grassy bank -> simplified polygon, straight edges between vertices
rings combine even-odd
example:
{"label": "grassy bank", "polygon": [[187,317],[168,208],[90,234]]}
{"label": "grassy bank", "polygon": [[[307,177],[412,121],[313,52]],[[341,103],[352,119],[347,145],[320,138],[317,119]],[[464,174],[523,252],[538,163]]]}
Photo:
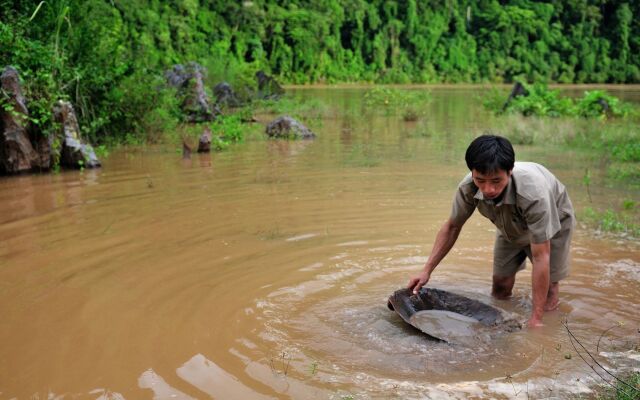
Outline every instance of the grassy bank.
{"label": "grassy bank", "polygon": [[621,382],[617,382],[615,387],[606,386],[599,390],[596,396],[596,399],[601,400],[636,400],[640,398],[640,372],[635,372],[623,377]]}
{"label": "grassy bank", "polygon": [[581,183],[587,193],[588,205],[578,210],[578,219],[597,231],[632,237],[640,237],[640,205],[637,198],[594,198],[591,193],[593,187],[611,187],[626,188],[634,194],[640,187],[640,126],[636,120],[619,120],[615,121],[579,118],[575,117],[547,118],[509,116],[502,119],[503,127],[500,131],[515,144],[529,146],[551,146],[563,148],[568,152],[577,154],[584,164],[584,170]]}
{"label": "grassy bank", "polygon": [[624,102],[604,91],[597,90],[585,91],[582,97],[572,98],[561,95],[560,91],[540,84],[530,85],[522,83],[526,94],[505,101],[508,93],[494,90],[481,99],[486,109],[497,116],[498,131],[519,146],[553,146],[578,155],[584,164],[584,173],[581,182],[586,191],[589,205],[577,210],[580,220],[598,231],[633,237],[640,237],[640,209],[637,199],[606,199],[606,204],[602,204],[602,199],[594,203],[591,191],[591,186],[606,187],[624,187],[635,193],[640,187],[640,109],[635,105]]}

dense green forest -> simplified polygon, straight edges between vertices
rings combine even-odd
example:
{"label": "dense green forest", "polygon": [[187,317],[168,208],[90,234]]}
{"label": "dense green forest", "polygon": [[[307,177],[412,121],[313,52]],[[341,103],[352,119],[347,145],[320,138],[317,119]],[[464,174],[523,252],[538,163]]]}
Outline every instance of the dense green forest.
{"label": "dense green forest", "polygon": [[258,70],[264,70],[286,83],[344,82],[411,83],[446,82],[510,82],[518,78],[532,82],[591,83],[640,83],[640,1],[601,0],[502,1],[494,0],[373,1],[351,0],[162,1],[158,0],[0,0],[0,59],[4,64],[16,66],[24,78],[34,121],[45,129],[52,100],[62,97],[71,99],[88,134],[96,140],[108,132],[131,133],[175,120],[174,96],[160,88],[163,83],[163,71],[175,64],[196,61],[208,68],[210,85],[225,79],[234,83],[245,80]]}

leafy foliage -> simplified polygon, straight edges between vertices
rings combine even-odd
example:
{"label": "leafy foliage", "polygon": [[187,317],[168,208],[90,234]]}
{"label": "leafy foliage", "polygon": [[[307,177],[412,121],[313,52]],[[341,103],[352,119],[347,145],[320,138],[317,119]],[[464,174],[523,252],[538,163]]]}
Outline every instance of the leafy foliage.
{"label": "leafy foliage", "polygon": [[521,114],[525,116],[555,117],[566,116],[579,116],[587,118],[594,118],[621,117],[636,116],[640,114],[632,104],[622,102],[617,98],[601,90],[585,91],[584,96],[576,100],[566,97],[562,97],[559,90],[549,89],[546,84],[538,83],[532,85],[521,82],[527,93],[513,98],[504,104],[504,96],[495,91],[488,94],[487,98],[483,100],[484,107],[498,114],[505,112]]}
{"label": "leafy foliage", "polygon": [[612,96],[601,90],[594,90],[592,91],[586,91],[583,97],[576,102],[575,114],[585,117],[599,117],[605,114],[607,114],[618,117],[626,117],[634,112],[632,105],[620,102],[618,98]]}
{"label": "leafy foliage", "polygon": [[[50,124],[51,105],[60,97],[71,101],[79,114],[80,123],[94,140],[104,141],[129,137],[157,139],[156,131],[172,128],[177,120],[169,93],[158,89],[164,71],[177,63],[197,61],[209,69],[208,87],[225,79],[242,90],[254,83],[252,74],[261,69],[277,77],[280,81],[292,83],[364,81],[381,83],[466,82],[510,82],[516,79],[539,82],[640,82],[640,3],[622,0],[544,1],[516,0],[505,3],[498,0],[471,1],[363,0],[266,0],[218,2],[195,0],[168,2],[158,0],[122,1],[86,0],[0,0],[0,60],[18,68],[25,82],[32,114],[44,132]],[[523,101],[518,105],[524,112],[547,115],[563,112],[566,101],[550,92],[540,92],[541,102]],[[598,112],[596,95],[579,104],[577,114],[587,116]],[[406,112],[408,119],[417,114],[415,110]],[[608,101],[614,115],[617,106]]]}
{"label": "leafy foliage", "polygon": [[529,95],[524,96],[520,96],[513,99],[507,110],[514,112],[518,112],[526,116],[532,115],[557,117],[558,116],[571,114],[573,104],[571,99],[561,97],[558,90],[550,90],[544,84],[538,84],[531,85],[525,85]]}
{"label": "leafy foliage", "polygon": [[625,210],[616,211],[612,209],[608,209],[604,211],[599,211],[592,209],[594,208],[587,207],[584,211],[582,216],[585,221],[594,226],[601,231],[621,234],[625,234],[632,237],[636,237],[640,236],[640,225],[633,218],[634,214]]}
{"label": "leafy foliage", "polygon": [[225,118],[218,118],[212,125],[212,134],[224,142],[240,142],[244,140],[244,132],[246,128],[243,125],[239,115],[232,115]]}

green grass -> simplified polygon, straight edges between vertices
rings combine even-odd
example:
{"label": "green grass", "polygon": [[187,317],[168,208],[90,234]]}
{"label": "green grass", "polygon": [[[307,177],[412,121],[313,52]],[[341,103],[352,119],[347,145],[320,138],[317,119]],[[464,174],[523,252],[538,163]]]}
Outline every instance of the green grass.
{"label": "green grass", "polygon": [[187,143],[193,150],[197,149],[199,139],[207,127],[212,133],[211,147],[211,151],[219,151],[227,149],[233,143],[243,142],[248,136],[253,134],[263,127],[256,125],[243,122],[243,116],[239,114],[233,114],[219,116],[213,121],[208,123],[188,124],[183,124],[170,134],[166,134],[167,142],[180,148],[183,142]]}
{"label": "green grass", "polygon": [[605,166],[609,178],[631,186],[640,186],[640,123],[633,119],[609,120],[590,120],[572,117],[551,118],[545,117],[525,117],[518,115],[509,115],[499,118],[498,123],[502,125],[495,131],[511,140],[513,144],[522,145],[551,145],[564,147],[568,150],[590,155],[594,162]]}
{"label": "green grass", "polygon": [[590,207],[586,207],[583,211],[581,216],[583,221],[589,225],[603,232],[622,234],[633,237],[640,237],[640,225],[638,222],[639,217],[638,212],[638,206],[634,204],[633,208],[625,208],[617,211],[610,208],[603,211],[596,210]]}
{"label": "green grass", "polygon": [[[554,152],[561,149],[574,154],[577,163],[584,164],[576,166],[585,170],[581,184],[585,187],[591,204],[591,188],[596,185],[612,186],[626,189],[635,194],[640,187],[640,123],[633,118],[621,119],[590,119],[571,117],[526,117],[514,114],[497,117],[495,131],[511,140],[514,144],[524,146],[538,146],[542,149],[554,147]],[[635,200],[617,199],[618,203],[607,206],[590,206],[578,211],[580,221],[599,231],[631,237],[640,237],[640,208]],[[599,182],[595,185],[594,178]]]}
{"label": "green grass", "polygon": [[604,387],[601,392],[597,396],[597,400],[635,400],[640,399],[640,372],[634,372],[621,379],[626,383],[618,382],[615,388],[611,387]]}

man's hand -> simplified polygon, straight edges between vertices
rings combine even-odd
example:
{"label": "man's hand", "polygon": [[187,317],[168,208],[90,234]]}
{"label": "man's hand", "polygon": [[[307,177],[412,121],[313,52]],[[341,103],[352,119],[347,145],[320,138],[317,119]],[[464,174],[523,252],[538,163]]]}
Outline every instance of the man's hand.
{"label": "man's hand", "polygon": [[431,254],[422,272],[415,276],[411,277],[407,288],[412,290],[415,295],[429,280],[432,272],[449,251],[456,241],[463,226],[458,224],[451,219],[448,219],[443,225],[438,232]]}
{"label": "man's hand", "polygon": [[430,277],[430,273],[426,271],[424,271],[419,274],[411,278],[407,286],[408,289],[412,290],[414,294],[417,294],[422,287],[429,281]]}

